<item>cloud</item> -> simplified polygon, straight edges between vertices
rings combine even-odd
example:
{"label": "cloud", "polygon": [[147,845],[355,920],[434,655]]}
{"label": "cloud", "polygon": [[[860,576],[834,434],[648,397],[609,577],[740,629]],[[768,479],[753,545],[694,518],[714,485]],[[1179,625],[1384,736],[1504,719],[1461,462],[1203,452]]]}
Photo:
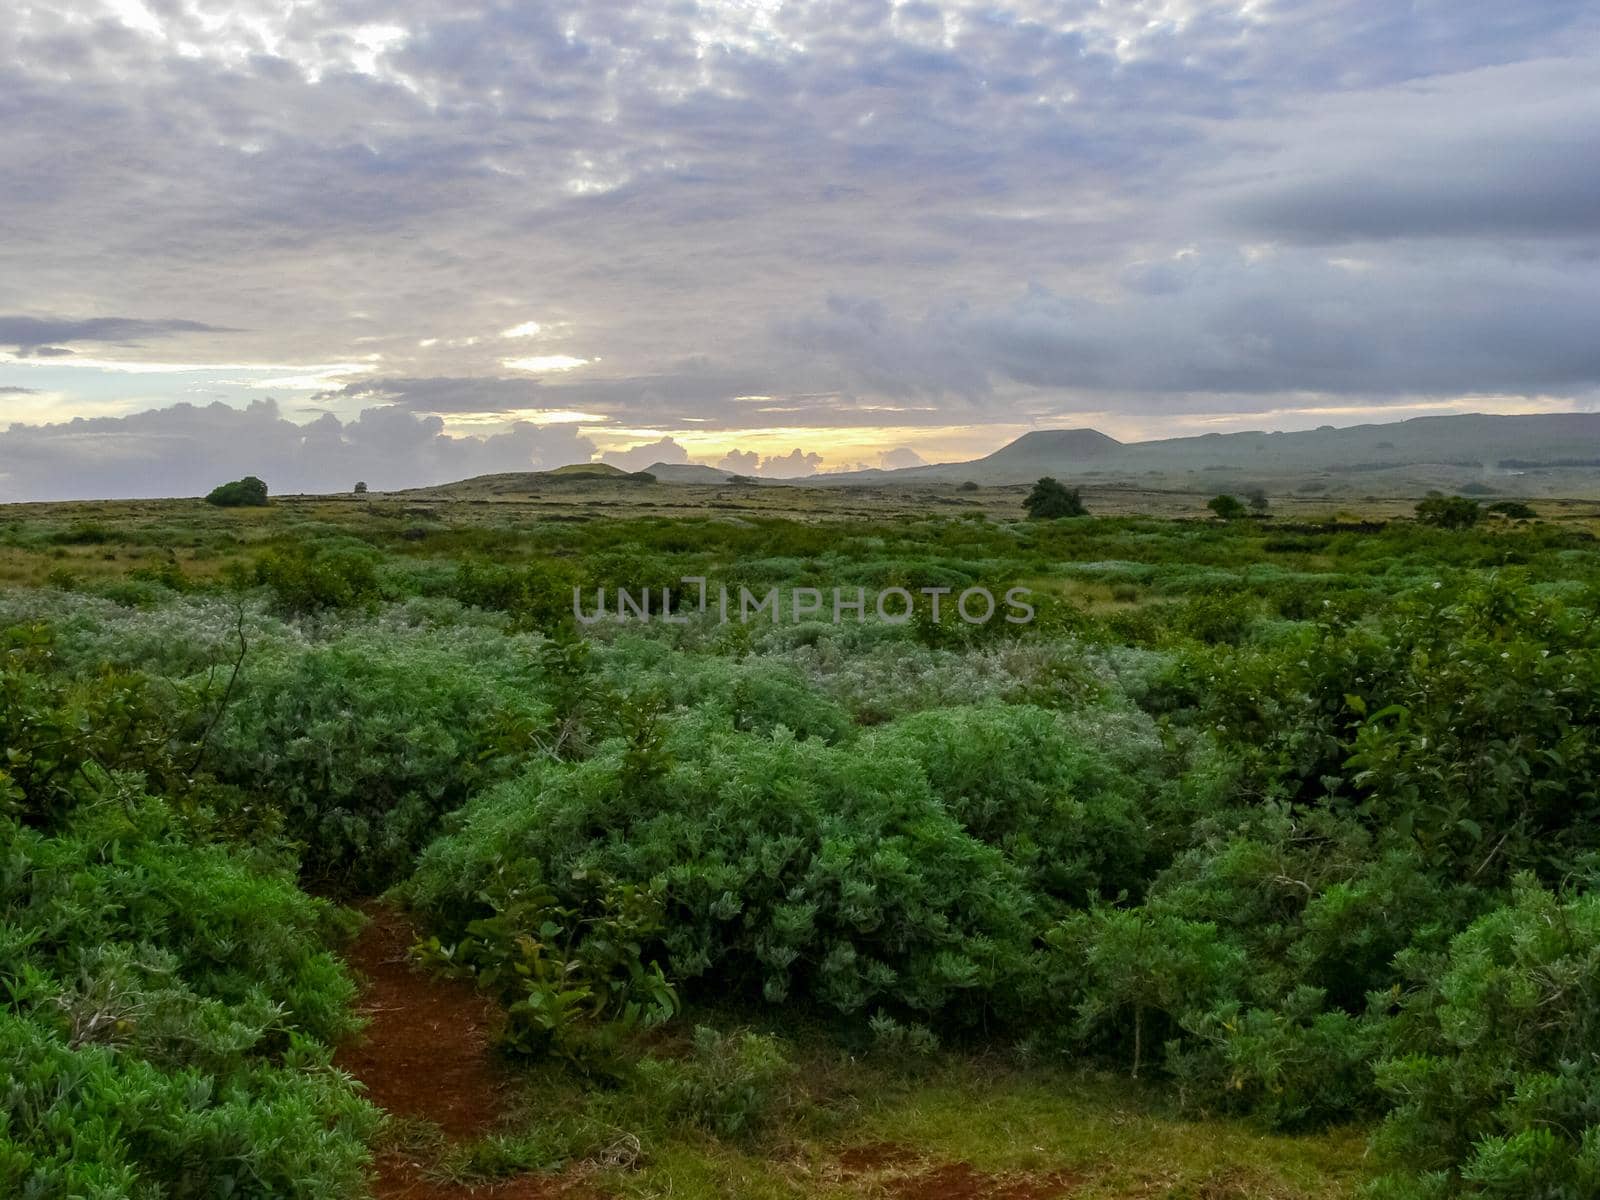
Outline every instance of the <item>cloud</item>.
{"label": "cloud", "polygon": [[541,385],[535,380],[522,379],[459,377],[395,378],[375,377],[354,382],[337,389],[320,392],[312,398],[317,401],[352,400],[378,404],[423,413],[463,413],[502,412],[543,406]]}
{"label": "cloud", "polygon": [[147,320],[125,317],[106,317],[75,320],[59,318],[41,318],[18,315],[0,315],[0,345],[9,345],[20,353],[39,352],[47,355],[67,352],[57,343],[87,342],[132,345],[153,337],[167,337],[181,333],[209,333],[228,332],[218,327],[191,320]]}
{"label": "cloud", "polygon": [[823,459],[821,455],[813,452],[804,452],[796,447],[786,456],[769,456],[763,459],[758,473],[765,476],[784,478],[793,478],[816,474],[821,466]]}
{"label": "cloud", "polygon": [[361,363],[317,399],[347,425],[366,407],[510,422],[531,411],[596,414],[629,429],[761,431],[745,445],[824,444],[811,430],[858,428],[861,458],[902,443],[912,426],[958,434],[1082,410],[1159,434],[1163,414],[1303,407],[1309,394],[1375,405],[1489,390],[1578,401],[1600,385],[1589,337],[1600,236],[1594,160],[1600,152],[1600,12],[1590,3],[1407,5],[1381,0],[1106,5],[1083,0],[951,0],[942,4],[578,5],[558,11],[472,0],[297,6],[241,0],[214,14],[189,4],[40,0],[0,29],[0,312],[0,343],[29,362],[0,362],[0,383],[41,387],[64,414],[251,397],[246,385],[63,367],[85,345],[160,346],[168,363]]}
{"label": "cloud", "polygon": [[36,394],[38,390],[19,386],[0,386],[0,395],[29,395]]}
{"label": "cloud", "polygon": [[870,303],[831,301],[823,313],[790,322],[811,352],[827,356],[863,386],[899,362],[925,364],[899,374],[904,386],[936,398],[967,401],[1003,385],[1066,391],[1162,394],[1299,393],[1386,396],[1486,394],[1582,394],[1600,383],[1600,354],[1591,332],[1600,318],[1600,278],[1585,259],[1460,252],[1424,271],[1407,258],[1338,259],[1304,247],[1255,257],[1228,246],[1208,247],[1172,264],[1154,288],[1144,274],[1107,300],[1029,288],[1003,306],[950,305],[931,317],[897,317]]}
{"label": "cloud", "polygon": [[926,465],[926,461],[912,449],[905,447],[897,447],[880,453],[878,466],[884,469],[898,469]]}
{"label": "cloud", "polygon": [[590,364],[590,359],[558,354],[554,355],[532,356],[503,359],[501,365],[509,369],[528,371],[532,373],[559,372],[569,371]]}
{"label": "cloud", "polygon": [[664,437],[657,441],[639,444],[623,450],[606,451],[601,456],[601,461],[628,471],[639,471],[657,463],[681,464],[689,462],[689,455],[685,449],[670,437]]}
{"label": "cloud", "polygon": [[594,445],[573,427],[514,423],[505,432],[486,437],[451,436],[438,416],[423,417],[392,406],[368,408],[348,422],[327,413],[304,425],[284,419],[275,400],[261,399],[240,410],[217,402],[200,408],[186,403],[120,417],[90,418],[49,425],[14,425],[0,434],[0,499],[125,498],[198,495],[227,479],[255,473],[277,493],[344,491],[359,478],[378,491],[447,482],[480,474],[543,469],[590,459]]}
{"label": "cloud", "polygon": [[721,458],[717,465],[720,469],[743,475],[753,475],[759,470],[761,457],[757,452],[734,449],[730,451]]}
{"label": "cloud", "polygon": [[[1475,238],[1590,239],[1600,236],[1600,178],[1591,166],[1600,156],[1600,66],[1591,59],[1553,59],[1464,72],[1420,89],[1413,84],[1320,99],[1315,112],[1299,111],[1289,120],[1261,125],[1256,133],[1279,143],[1264,156],[1247,157],[1250,181],[1224,190],[1214,203],[1223,224],[1254,235],[1318,244],[1405,239]],[[1314,139],[1303,136],[1308,123],[1319,129]]]}

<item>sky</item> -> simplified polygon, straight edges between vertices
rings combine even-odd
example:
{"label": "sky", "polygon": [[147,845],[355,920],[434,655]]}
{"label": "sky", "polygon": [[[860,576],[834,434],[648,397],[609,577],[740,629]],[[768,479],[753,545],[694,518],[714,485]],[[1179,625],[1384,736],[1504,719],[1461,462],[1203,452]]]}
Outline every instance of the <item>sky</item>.
{"label": "sky", "polygon": [[281,492],[395,488],[599,458],[630,469],[686,460],[776,476],[974,458],[1031,429],[1091,426],[1127,441],[1244,429],[1296,429],[1468,411],[1527,413],[1600,407],[1600,7],[1575,0],[1314,0],[930,3],[851,0],[548,4],[467,0],[12,1],[0,30],[0,500],[197,494],[247,472]]}

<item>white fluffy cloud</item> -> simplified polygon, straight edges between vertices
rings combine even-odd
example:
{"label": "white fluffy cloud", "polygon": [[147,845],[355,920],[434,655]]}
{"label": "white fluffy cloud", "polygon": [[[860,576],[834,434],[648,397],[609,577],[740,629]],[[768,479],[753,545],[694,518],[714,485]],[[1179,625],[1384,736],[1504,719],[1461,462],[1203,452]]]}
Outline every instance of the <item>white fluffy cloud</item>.
{"label": "white fluffy cloud", "polygon": [[541,469],[589,459],[594,445],[570,426],[515,423],[502,433],[486,437],[448,436],[438,416],[423,417],[394,407],[369,408],[347,423],[328,413],[304,425],[286,419],[275,401],[263,398],[240,410],[217,402],[200,408],[186,404],[119,417],[84,419],[49,425],[14,425],[0,434],[0,499],[128,498],[202,494],[221,482],[249,473],[265,479],[275,493],[343,491],[362,479],[375,491],[445,482],[480,474]]}
{"label": "white fluffy cloud", "polygon": [[656,441],[643,443],[621,450],[606,451],[601,456],[601,461],[628,471],[639,471],[657,463],[681,464],[689,461],[688,452],[669,436]]}
{"label": "white fluffy cloud", "polygon": [[789,454],[781,456],[769,456],[763,459],[758,473],[765,476],[781,478],[794,478],[817,474],[824,460],[820,454],[795,448]]}

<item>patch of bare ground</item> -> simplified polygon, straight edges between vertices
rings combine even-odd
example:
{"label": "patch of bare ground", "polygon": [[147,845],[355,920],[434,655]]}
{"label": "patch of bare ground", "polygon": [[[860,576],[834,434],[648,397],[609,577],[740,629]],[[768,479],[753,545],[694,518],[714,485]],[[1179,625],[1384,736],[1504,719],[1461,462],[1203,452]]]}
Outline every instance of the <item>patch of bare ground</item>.
{"label": "patch of bare ground", "polygon": [[[495,1007],[467,983],[430,976],[416,968],[408,956],[417,934],[408,918],[387,905],[372,902],[362,909],[369,921],[345,955],[362,988],[358,1011],[368,1022],[364,1032],[338,1050],[335,1062],[364,1084],[370,1099],[393,1116],[424,1121],[435,1126],[451,1141],[466,1141],[490,1132],[499,1122],[508,1081],[492,1049]],[[572,1181],[540,1174],[476,1184],[442,1181],[429,1177],[430,1164],[411,1152],[392,1150],[379,1154],[373,1184],[376,1200],[550,1200],[590,1195]]]}
{"label": "patch of bare ground", "polygon": [[1081,1177],[1065,1172],[1040,1172],[1018,1171],[995,1173],[981,1171],[966,1162],[931,1163],[908,1147],[894,1143],[875,1143],[846,1149],[837,1158],[837,1169],[841,1179],[864,1185],[868,1194],[892,1197],[896,1200],[1054,1200],[1071,1195],[1082,1182]]}

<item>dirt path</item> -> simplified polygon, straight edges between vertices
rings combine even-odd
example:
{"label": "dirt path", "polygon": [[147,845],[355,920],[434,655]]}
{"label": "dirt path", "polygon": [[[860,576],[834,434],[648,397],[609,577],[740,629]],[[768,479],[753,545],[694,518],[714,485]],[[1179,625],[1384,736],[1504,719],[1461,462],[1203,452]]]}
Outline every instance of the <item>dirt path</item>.
{"label": "dirt path", "polygon": [[[507,1081],[492,1052],[490,1031],[495,1017],[493,1005],[466,983],[435,978],[413,968],[407,954],[417,935],[407,918],[386,905],[374,903],[362,906],[369,922],[345,956],[361,982],[360,1014],[369,1021],[363,1035],[337,1050],[335,1062],[364,1083],[372,1101],[393,1115],[430,1121],[452,1140],[466,1141],[489,1132],[497,1121]],[[543,1200],[573,1194],[559,1182],[535,1175],[473,1187],[429,1180],[425,1164],[397,1151],[379,1155],[374,1191],[377,1200]]]}
{"label": "dirt path", "polygon": [[[363,1036],[338,1049],[335,1062],[363,1082],[372,1101],[391,1114],[432,1122],[452,1141],[468,1141],[495,1128],[509,1082],[491,1048],[495,1007],[466,983],[436,978],[413,968],[407,953],[417,937],[410,920],[389,906],[373,902],[362,909],[370,921],[345,955],[361,982],[360,1014],[369,1021]],[[904,1200],[1053,1200],[1070,1195],[1078,1180],[1066,1174],[987,1175],[965,1163],[931,1162],[909,1147],[877,1143],[846,1150],[839,1157],[835,1179],[868,1195]],[[379,1155],[374,1186],[376,1200],[593,1200],[597,1193],[575,1180],[528,1175],[476,1186],[431,1179],[426,1162],[398,1150]]]}

